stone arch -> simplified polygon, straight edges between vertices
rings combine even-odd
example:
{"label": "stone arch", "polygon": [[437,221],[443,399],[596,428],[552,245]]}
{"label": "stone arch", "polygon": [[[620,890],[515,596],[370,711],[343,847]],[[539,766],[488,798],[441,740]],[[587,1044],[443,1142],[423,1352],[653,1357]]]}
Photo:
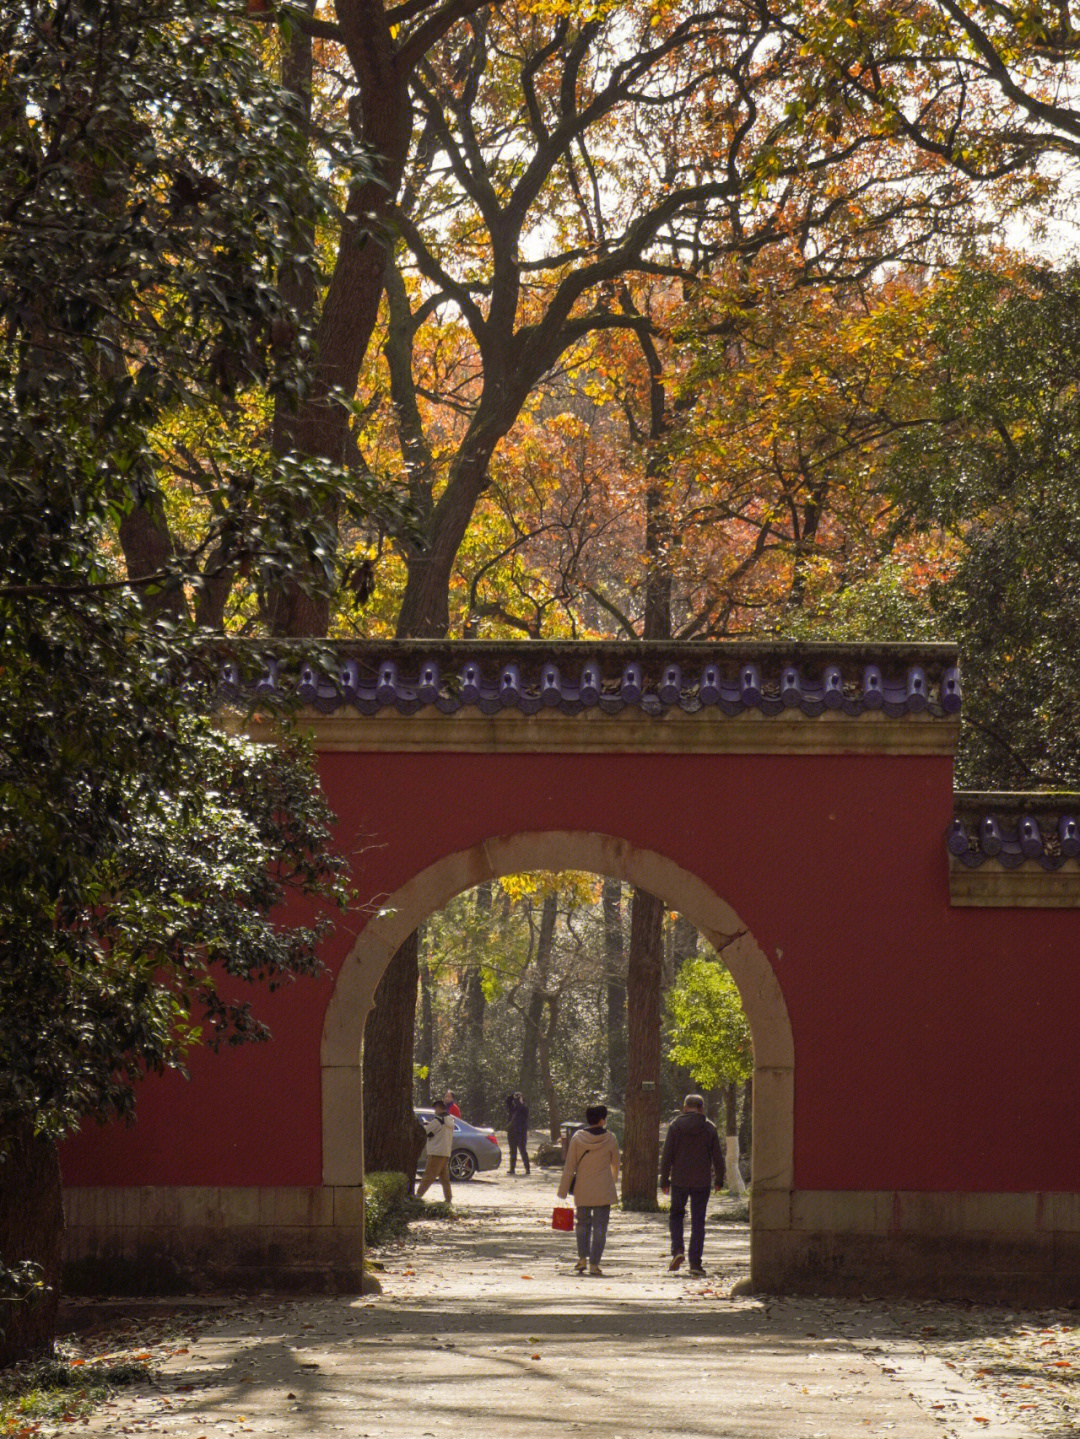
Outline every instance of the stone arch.
{"label": "stone arch", "polygon": [[364,1028],[377,984],[397,948],[414,928],[456,895],[484,881],[523,871],[576,869],[619,879],[652,893],[690,920],[721,953],[739,989],[752,1033],[754,1048],[754,1193],[752,1229],[765,1221],[775,1230],[777,1215],[788,1210],[792,1183],[794,1096],[794,1045],[787,1009],[777,978],[765,954],[737,915],[704,881],[662,855],[611,836],[596,833],[547,831],[495,837],[443,858],[418,873],[387,898],[366,925],[340,971],[325,1018],[321,1049],[324,1185],[359,1185],[363,1174],[361,1051]]}

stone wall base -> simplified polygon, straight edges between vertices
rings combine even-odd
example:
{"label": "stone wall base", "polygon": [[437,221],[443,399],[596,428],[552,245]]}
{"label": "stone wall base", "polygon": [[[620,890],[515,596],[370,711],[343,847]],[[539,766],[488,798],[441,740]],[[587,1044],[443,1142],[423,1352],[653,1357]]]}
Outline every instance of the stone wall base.
{"label": "stone wall base", "polygon": [[[756,1292],[914,1297],[1032,1305],[1062,1304],[1080,1299],[1080,1194],[761,1190],[751,1201],[751,1283]],[[363,1195],[359,1186],[318,1186],[306,1188],[74,1188],[66,1191],[65,1289],[70,1294],[131,1295],[267,1290],[314,1293],[363,1293]]]}
{"label": "stone wall base", "polygon": [[363,1293],[363,1200],[358,1186],[300,1188],[75,1188],[65,1191],[66,1220],[64,1286],[66,1294],[125,1295],[272,1291],[302,1293]]}
{"label": "stone wall base", "polygon": [[794,1191],[790,1195],[768,1194],[752,1219],[751,1279],[755,1292],[946,1299],[1033,1306],[1065,1304],[1080,1298],[1080,1195],[1060,1193],[965,1193],[906,1191]]}

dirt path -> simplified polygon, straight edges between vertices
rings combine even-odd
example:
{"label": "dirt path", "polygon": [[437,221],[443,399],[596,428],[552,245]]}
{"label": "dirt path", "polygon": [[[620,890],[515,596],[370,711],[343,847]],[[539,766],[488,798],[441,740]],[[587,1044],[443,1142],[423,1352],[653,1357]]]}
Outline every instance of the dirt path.
{"label": "dirt path", "polygon": [[166,1433],[178,1439],[215,1439],[250,1433],[297,1439],[340,1434],[352,1439],[435,1439],[463,1435],[508,1439],[571,1434],[587,1439],[852,1439],[926,1439],[979,1434],[1008,1439],[1071,1431],[1027,1428],[982,1384],[930,1350],[923,1330],[941,1333],[941,1306],[894,1306],[724,1297],[747,1266],[746,1225],[710,1224],[705,1259],[712,1278],[696,1280],[666,1273],[664,1217],[614,1214],[602,1279],[573,1275],[574,1241],[549,1229],[555,1179],[534,1170],[532,1177],[478,1179],[455,1194],[464,1216],[454,1223],[421,1222],[407,1241],[382,1251],[382,1297],[245,1304],[196,1333],[165,1361],[152,1388],[118,1398],[79,1429],[95,1435]]}

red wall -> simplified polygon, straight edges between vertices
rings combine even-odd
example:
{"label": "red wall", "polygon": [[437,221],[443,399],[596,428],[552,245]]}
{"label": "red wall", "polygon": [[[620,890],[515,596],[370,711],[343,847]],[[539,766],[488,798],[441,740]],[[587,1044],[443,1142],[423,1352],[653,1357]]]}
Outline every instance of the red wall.
{"label": "red wall", "polygon": [[[489,837],[524,831],[579,830],[611,834],[663,855],[705,880],[736,911],[773,963],[788,1006],[796,1046],[795,1184],[806,1189],[1080,1190],[1080,1107],[1075,1102],[1075,1065],[1080,1046],[1080,963],[1077,916],[1069,911],[951,909],[944,837],[952,814],[951,762],[946,758],[868,756],[464,755],[323,755],[323,782],[340,819],[339,843],[356,858],[355,881],[362,898],[388,893],[435,860]],[[193,1059],[192,1078],[145,1082],[134,1129],[90,1129],[63,1146],[63,1168],[68,1184],[296,1185],[321,1183],[319,1041],[331,982],[300,981],[257,1005],[275,1034],[270,1044]],[[335,973],[363,922],[358,916],[341,922],[324,956]]]}

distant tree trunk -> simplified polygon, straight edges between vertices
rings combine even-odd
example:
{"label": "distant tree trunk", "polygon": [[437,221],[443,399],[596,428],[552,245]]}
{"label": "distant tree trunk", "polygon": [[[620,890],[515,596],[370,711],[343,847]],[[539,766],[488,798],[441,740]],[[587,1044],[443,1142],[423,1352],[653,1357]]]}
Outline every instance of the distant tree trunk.
{"label": "distant tree trunk", "polygon": [[733,1082],[724,1087],[726,1125],[726,1137],[738,1137],[738,1084]]}
{"label": "distant tree trunk", "polygon": [[742,1154],[749,1157],[752,1165],[753,1147],[753,1078],[751,1077],[744,1083],[742,1112],[739,1130],[740,1150]]}
{"label": "distant tree trunk", "polygon": [[536,1080],[540,1038],[544,1028],[544,1012],[547,1002],[551,955],[557,916],[557,896],[553,893],[545,896],[542,908],[534,961],[534,979],[525,1018],[520,1090],[526,1102],[530,1103]]}
{"label": "distant tree trunk", "polygon": [[61,1180],[55,1144],[35,1136],[28,1122],[5,1128],[0,1127],[0,1260],[12,1267],[27,1260],[38,1264],[47,1291],[39,1298],[10,1303],[0,1297],[0,1367],[50,1351],[60,1293],[61,1245],[64,1228]]}
{"label": "distant tree trunk", "polygon": [[531,1103],[535,1098],[537,1067],[538,1037],[543,1022],[544,1002],[543,994],[534,989],[530,995],[523,1026],[523,1045],[518,1088],[527,1102]]}
{"label": "distant tree trunk", "polygon": [[557,1095],[551,1069],[551,1052],[560,1013],[560,999],[553,995],[547,999],[548,1016],[546,1024],[542,1026],[538,1037],[537,1054],[540,1076],[548,1111],[549,1131],[552,1142],[558,1142],[560,1135],[560,1123],[561,1119]]}
{"label": "distant tree trunk", "polygon": [[739,1125],[738,1120],[739,1086],[733,1081],[725,1088],[726,1126],[726,1143],[725,1148],[726,1170],[726,1186],[731,1193],[739,1195],[745,1194],[746,1188],[739,1167],[740,1146],[738,1132]]}
{"label": "distant tree trunk", "polygon": [[486,1102],[483,1083],[482,1056],[486,1003],[481,974],[477,968],[469,972],[466,989],[465,1008],[467,1070],[463,1092],[464,1108],[470,1122],[479,1125],[486,1124]]}
{"label": "distant tree trunk", "polygon": [[614,1106],[622,1106],[625,1097],[626,1081],[626,979],[622,919],[622,883],[616,879],[604,879],[602,893],[606,974],[608,1098]]}
{"label": "distant tree trunk", "polygon": [[[419,1127],[413,1113],[413,1047],[416,997],[418,984],[418,935],[415,930],[397,950],[381,979],[375,993],[374,1006],[365,1026],[363,1065],[364,1115],[364,1162],[366,1171],[400,1171],[413,1178],[416,1132]],[[373,1039],[389,1028],[399,1035],[401,1043],[390,1053]]]}
{"label": "distant tree trunk", "polygon": [[661,901],[641,890],[634,889],[631,904],[631,935],[627,977],[628,1067],[625,1115],[625,1147],[623,1177],[623,1202],[637,1208],[656,1208],[659,1158],[660,984],[662,961],[662,926],[664,909]]}
{"label": "distant tree trunk", "polygon": [[[472,947],[464,994],[465,1051],[466,1065],[463,1093],[464,1108],[470,1122],[480,1125],[486,1124],[486,1100],[484,1090],[482,1063],[486,1001],[483,986],[482,968],[484,947],[480,930]],[[476,886],[475,895],[476,918],[490,920],[493,897],[493,887],[490,880]]]}
{"label": "distant tree trunk", "polygon": [[420,1106],[430,1107],[432,1102],[431,1083],[434,1058],[434,1040],[431,973],[425,958],[420,957],[418,963],[420,990],[420,1015],[419,1046],[415,1062],[423,1072],[417,1084]]}
{"label": "distant tree trunk", "polygon": [[680,915],[676,915],[671,926],[672,940],[672,983],[682,964],[685,960],[698,954],[699,948],[699,933],[695,925]]}

